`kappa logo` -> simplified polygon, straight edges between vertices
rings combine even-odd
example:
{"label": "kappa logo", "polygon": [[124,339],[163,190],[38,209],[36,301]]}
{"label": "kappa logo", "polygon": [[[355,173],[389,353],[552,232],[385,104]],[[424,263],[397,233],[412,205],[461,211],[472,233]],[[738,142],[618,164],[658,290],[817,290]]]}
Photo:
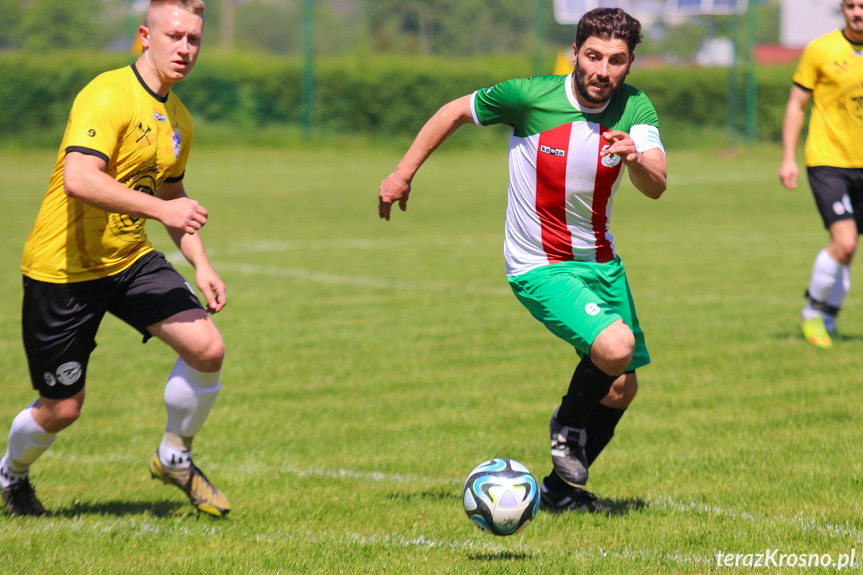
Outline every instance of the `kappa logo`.
{"label": "kappa logo", "polygon": [[600,308],[598,304],[594,303],[589,303],[585,308],[585,313],[590,316],[595,316],[600,313]]}
{"label": "kappa logo", "polygon": [[73,384],[79,380],[82,374],[82,367],[80,363],[76,361],[72,361],[63,364],[57,368],[56,374],[57,376],[57,381],[62,384],[67,386]]}
{"label": "kappa logo", "polygon": [[544,145],[540,145],[540,151],[544,153],[560,157],[565,157],[565,150],[561,149],[554,148]]}

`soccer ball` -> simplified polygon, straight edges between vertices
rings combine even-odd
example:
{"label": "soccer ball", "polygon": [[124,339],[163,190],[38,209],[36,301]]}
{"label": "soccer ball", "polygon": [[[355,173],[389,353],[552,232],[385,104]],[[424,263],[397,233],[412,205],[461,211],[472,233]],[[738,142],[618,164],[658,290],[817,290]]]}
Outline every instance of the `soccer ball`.
{"label": "soccer ball", "polygon": [[495,535],[512,535],[529,523],[535,517],[539,503],[539,491],[536,479],[524,465],[512,459],[496,458],[479,465],[468,475],[463,488],[463,505],[468,518],[481,529]]}

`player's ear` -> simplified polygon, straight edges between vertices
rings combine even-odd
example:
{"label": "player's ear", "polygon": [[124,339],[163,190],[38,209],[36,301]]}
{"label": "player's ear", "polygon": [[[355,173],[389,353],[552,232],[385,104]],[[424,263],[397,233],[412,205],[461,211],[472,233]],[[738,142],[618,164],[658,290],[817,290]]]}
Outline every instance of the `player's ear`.
{"label": "player's ear", "polygon": [[572,51],[571,60],[573,66],[576,66],[578,48],[575,43],[573,43],[571,51]]}
{"label": "player's ear", "polygon": [[149,39],[150,33],[149,29],[145,26],[140,26],[138,29],[138,33],[140,40],[143,51],[144,50],[148,49],[149,45]]}
{"label": "player's ear", "polygon": [[629,63],[628,63],[625,75],[627,75],[630,73],[632,65],[635,59],[635,55],[636,54],[632,53],[629,58]]}

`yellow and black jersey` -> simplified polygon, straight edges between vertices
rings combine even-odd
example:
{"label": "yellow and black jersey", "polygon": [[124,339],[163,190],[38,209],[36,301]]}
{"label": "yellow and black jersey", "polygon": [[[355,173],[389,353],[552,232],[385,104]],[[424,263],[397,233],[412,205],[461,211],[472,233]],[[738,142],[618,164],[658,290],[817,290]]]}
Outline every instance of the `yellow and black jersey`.
{"label": "yellow and black jersey", "polygon": [[106,173],[128,188],[130,193],[145,193],[153,195],[162,183],[180,181],[183,176],[193,134],[192,119],[186,108],[172,92],[161,98],[147,87],[134,66],[100,74],[78,94],[73,105],[54,169],[36,221],[25,245],[21,273],[36,280],[55,283],[71,283],[101,278],[121,272],[143,255],[153,250],[144,230],[145,219],[102,210],[67,196],[64,191],[63,178],[66,153],[73,152],[95,155],[107,162]]}
{"label": "yellow and black jersey", "polygon": [[804,51],[793,77],[794,84],[812,93],[813,105],[805,151],[807,166],[829,166],[847,168],[863,168],[863,65],[863,45],[852,44],[841,31],[835,31],[811,42]]}

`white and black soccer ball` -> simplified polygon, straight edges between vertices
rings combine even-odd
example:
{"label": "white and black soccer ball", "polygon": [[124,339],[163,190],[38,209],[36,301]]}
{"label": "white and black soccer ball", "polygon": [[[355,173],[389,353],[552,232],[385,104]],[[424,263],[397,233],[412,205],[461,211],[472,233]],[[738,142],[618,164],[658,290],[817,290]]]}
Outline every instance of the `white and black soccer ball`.
{"label": "white and black soccer ball", "polygon": [[468,476],[463,487],[463,505],[468,518],[481,529],[495,535],[512,535],[529,523],[535,517],[539,503],[539,491],[537,482],[526,466],[512,459],[496,458],[478,465]]}

